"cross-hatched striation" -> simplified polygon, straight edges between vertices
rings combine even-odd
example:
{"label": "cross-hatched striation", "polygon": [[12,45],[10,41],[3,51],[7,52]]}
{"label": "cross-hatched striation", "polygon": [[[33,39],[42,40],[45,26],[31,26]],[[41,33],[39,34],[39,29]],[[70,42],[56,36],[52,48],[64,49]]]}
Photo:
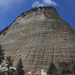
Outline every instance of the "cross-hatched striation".
{"label": "cross-hatched striation", "polygon": [[[48,68],[51,62],[53,62],[57,67],[58,62],[66,61],[67,62],[75,62],[75,30],[66,22],[62,19],[53,7],[44,7],[40,8],[37,9],[33,10],[32,10],[26,13],[24,13],[15,20],[8,29],[3,32],[0,36],[0,44],[2,44],[2,45],[5,50],[5,56],[7,56],[11,55],[11,56],[14,60],[14,65],[16,64],[20,57],[21,59],[22,57],[23,63],[25,68],[36,67],[44,68]],[[4,33],[6,34],[3,34]]]}

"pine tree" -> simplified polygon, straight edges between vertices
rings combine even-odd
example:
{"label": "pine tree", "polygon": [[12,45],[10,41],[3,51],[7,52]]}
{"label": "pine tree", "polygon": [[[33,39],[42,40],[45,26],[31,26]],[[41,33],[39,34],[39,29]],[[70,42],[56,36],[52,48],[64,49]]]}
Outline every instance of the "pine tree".
{"label": "pine tree", "polygon": [[9,75],[10,73],[10,67],[14,66],[13,65],[13,60],[11,60],[11,56],[7,56],[6,58],[6,62],[8,70],[7,74]]}
{"label": "pine tree", "polygon": [[59,62],[59,66],[61,70],[62,74],[71,73],[70,64],[69,62]]}
{"label": "pine tree", "polygon": [[1,44],[0,47],[0,64],[3,62],[4,58],[4,48],[3,50]]}
{"label": "pine tree", "polygon": [[72,67],[72,71],[74,74],[75,75],[75,62]]}
{"label": "pine tree", "polygon": [[11,56],[7,56],[6,59],[6,65],[7,63],[9,67],[13,65],[13,59],[12,61]]}
{"label": "pine tree", "polygon": [[23,65],[22,62],[21,57],[18,62],[16,67],[17,73],[17,75],[24,75]]}
{"label": "pine tree", "polygon": [[57,70],[54,64],[53,63],[52,61],[51,63],[47,73],[49,75],[54,74],[52,73],[57,71]]}
{"label": "pine tree", "polygon": [[75,62],[72,67],[72,71],[75,71]]}

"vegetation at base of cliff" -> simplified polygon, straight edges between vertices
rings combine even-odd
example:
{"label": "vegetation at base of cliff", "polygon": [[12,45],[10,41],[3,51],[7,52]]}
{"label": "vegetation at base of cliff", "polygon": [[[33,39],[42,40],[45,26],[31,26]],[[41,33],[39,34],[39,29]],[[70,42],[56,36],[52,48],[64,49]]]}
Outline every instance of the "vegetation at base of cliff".
{"label": "vegetation at base of cliff", "polygon": [[49,75],[69,75],[67,74],[71,75],[75,75],[75,64],[71,65],[70,62],[59,62],[58,65],[59,69],[57,69],[53,63],[51,63],[47,73]]}
{"label": "vegetation at base of cliff", "polygon": [[52,72],[56,72],[57,70],[57,69],[53,63],[52,61],[51,63],[47,73],[49,75],[54,73]]}
{"label": "vegetation at base of cliff", "polygon": [[11,72],[13,71],[9,69],[11,68],[10,67],[14,66],[13,65],[13,59],[12,61],[11,56],[7,56],[6,58],[6,62],[7,66],[6,66],[8,70],[7,74],[9,75],[14,73]]}
{"label": "vegetation at base of cliff", "polygon": [[[75,75],[75,64],[72,65],[68,62],[59,62],[58,65],[59,69],[58,70],[53,62],[52,61],[48,70],[47,75]],[[7,74],[8,75],[24,75],[24,71],[23,68],[22,59],[20,58],[17,64],[15,72],[12,70],[8,69]],[[7,67],[9,67],[10,65],[10,68],[13,64],[13,62],[12,64],[13,60],[11,60],[11,56],[7,56],[9,57],[6,57],[6,63],[8,64]],[[4,72],[3,73],[4,75]]]}
{"label": "vegetation at base of cliff", "polygon": [[2,46],[0,44],[0,64],[3,62],[4,58],[4,51],[6,50],[2,49]]}
{"label": "vegetation at base of cliff", "polygon": [[20,58],[17,64],[16,69],[17,71],[15,75],[24,75],[23,64],[22,63],[22,59]]}

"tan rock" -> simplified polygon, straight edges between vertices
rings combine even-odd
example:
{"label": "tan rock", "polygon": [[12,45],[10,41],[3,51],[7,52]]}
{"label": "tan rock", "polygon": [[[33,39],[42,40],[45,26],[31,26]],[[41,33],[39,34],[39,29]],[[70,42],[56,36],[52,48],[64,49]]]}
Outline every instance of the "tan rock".
{"label": "tan rock", "polygon": [[[3,47],[5,50],[5,56],[9,56],[10,55],[14,60],[14,64],[15,66],[20,57],[22,58],[24,67],[26,68],[37,67],[44,68],[48,68],[51,62],[53,62],[58,68],[58,62],[63,61],[71,62],[75,62],[75,30],[66,22],[62,19],[53,7],[40,7],[42,8],[38,8],[34,10],[35,9],[28,11],[30,12],[24,13],[15,20],[8,29],[2,32],[0,36],[0,43]],[[4,33],[6,34],[3,34]]]}

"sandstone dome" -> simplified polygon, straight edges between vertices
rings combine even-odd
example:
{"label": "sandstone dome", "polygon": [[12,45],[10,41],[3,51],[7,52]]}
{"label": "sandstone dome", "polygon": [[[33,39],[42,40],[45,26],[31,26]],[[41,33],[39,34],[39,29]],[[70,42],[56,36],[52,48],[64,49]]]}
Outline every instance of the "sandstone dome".
{"label": "sandstone dome", "polygon": [[2,46],[4,50],[5,48],[5,56],[11,56],[14,60],[14,64],[15,66],[19,59],[20,58],[22,58],[23,64],[25,68],[37,67],[44,68],[48,68],[51,62],[52,62],[57,66],[58,66],[58,62],[66,61],[67,62],[75,62],[75,31],[68,23],[63,20],[57,12],[55,8],[53,7],[38,7],[40,8],[33,9],[25,13],[23,13],[8,27],[0,32],[0,43]]}

